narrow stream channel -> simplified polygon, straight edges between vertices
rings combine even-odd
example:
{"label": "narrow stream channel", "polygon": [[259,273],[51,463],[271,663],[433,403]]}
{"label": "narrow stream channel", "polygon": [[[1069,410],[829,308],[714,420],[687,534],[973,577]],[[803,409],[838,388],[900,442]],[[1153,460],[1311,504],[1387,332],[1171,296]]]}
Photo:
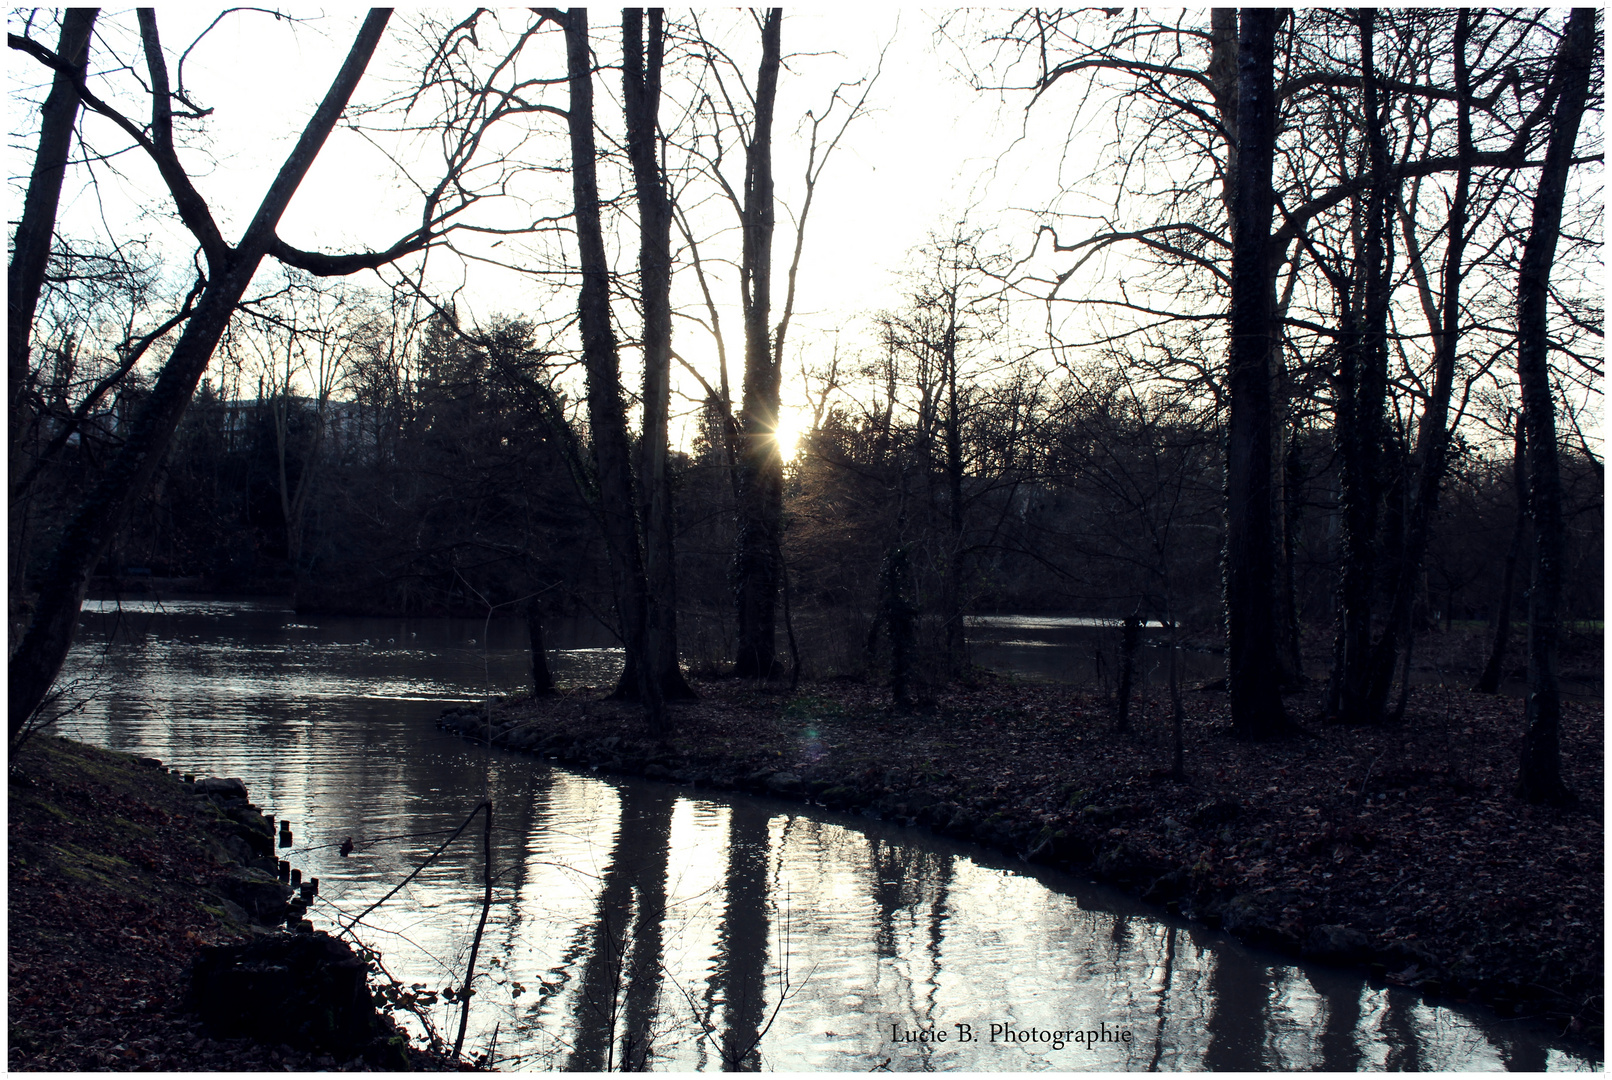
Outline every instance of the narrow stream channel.
{"label": "narrow stream channel", "polygon": [[[519,689],[527,671],[524,628],[512,621],[304,618],[268,602],[89,602],[67,673],[77,708],[59,722],[59,733],[200,773],[242,777],[260,807],[292,822],[295,843],[281,854],[322,885],[314,916],[321,928],[364,909],[409,873],[488,791],[495,803],[495,898],[466,1045],[506,1069],[619,1069],[624,1055],[651,1068],[722,1070],[725,1061],[777,1070],[966,1069],[989,1071],[1200,1069],[1600,1069],[1600,1056],[1530,1025],[1368,984],[1351,972],[1298,965],[1160,914],[1112,890],[914,830],[784,802],[573,772],[441,735],[432,722],[445,704]],[[357,930],[403,985],[458,986],[480,904],[480,838],[468,835]],[[555,627],[553,666],[561,682],[607,683],[620,657],[599,630]],[[437,1007],[433,1022],[452,1042],[457,1007]],[[356,850],[344,859],[336,849],[349,836]]]}

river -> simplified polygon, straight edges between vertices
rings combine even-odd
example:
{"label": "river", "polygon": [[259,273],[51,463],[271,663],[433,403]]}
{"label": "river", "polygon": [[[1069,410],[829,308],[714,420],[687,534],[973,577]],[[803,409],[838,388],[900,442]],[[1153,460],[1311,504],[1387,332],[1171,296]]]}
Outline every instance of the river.
{"label": "river", "polygon": [[[513,620],[305,618],[270,602],[193,600],[88,603],[67,673],[73,710],[59,722],[59,733],[203,774],[242,777],[259,806],[292,823],[294,843],[280,855],[322,884],[312,916],[322,928],[350,919],[404,879],[489,792],[494,804],[495,900],[482,947],[466,1048],[506,1069],[603,1069],[643,1061],[652,1069],[722,1069],[725,1060],[782,1071],[966,1069],[986,1071],[1201,1069],[1599,1069],[1600,1056],[1530,1025],[1367,982],[1352,972],[1296,964],[1162,914],[1111,889],[926,833],[792,803],[574,772],[441,735],[432,723],[445,704],[519,689],[526,678],[525,628]],[[480,824],[356,929],[403,986],[457,987],[481,905]],[[550,631],[551,664],[560,682],[607,684],[620,657],[600,630],[569,624]],[[459,1010],[439,1003],[428,1015],[451,1043]]]}

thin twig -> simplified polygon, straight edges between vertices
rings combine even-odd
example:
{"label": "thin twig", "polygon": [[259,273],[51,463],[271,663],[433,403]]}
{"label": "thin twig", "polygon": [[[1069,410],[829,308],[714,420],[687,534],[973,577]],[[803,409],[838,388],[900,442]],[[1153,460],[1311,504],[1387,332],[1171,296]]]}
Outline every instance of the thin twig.
{"label": "thin twig", "polygon": [[454,1047],[455,1060],[460,1057],[465,1037],[472,994],[471,983],[473,979],[476,959],[491,905],[493,880],[491,835],[493,810],[492,802],[488,797],[476,809],[485,811],[484,846],[484,896],[482,909],[469,954],[465,979],[461,989],[462,1008],[459,1028]]}
{"label": "thin twig", "polygon": [[469,825],[484,805],[491,805],[485,801],[475,808],[463,824],[434,852],[401,882],[385,895],[349,922],[348,929],[357,924],[407,885],[448,847]]}

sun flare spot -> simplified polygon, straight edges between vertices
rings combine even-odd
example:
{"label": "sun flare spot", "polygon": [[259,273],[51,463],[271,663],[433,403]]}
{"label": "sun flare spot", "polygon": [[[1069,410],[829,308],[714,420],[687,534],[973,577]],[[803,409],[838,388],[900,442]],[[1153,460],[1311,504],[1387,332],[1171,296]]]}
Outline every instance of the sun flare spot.
{"label": "sun flare spot", "polygon": [[786,461],[792,460],[799,449],[802,438],[809,428],[810,416],[804,411],[785,407],[780,410],[779,420],[775,430],[775,439],[781,458]]}

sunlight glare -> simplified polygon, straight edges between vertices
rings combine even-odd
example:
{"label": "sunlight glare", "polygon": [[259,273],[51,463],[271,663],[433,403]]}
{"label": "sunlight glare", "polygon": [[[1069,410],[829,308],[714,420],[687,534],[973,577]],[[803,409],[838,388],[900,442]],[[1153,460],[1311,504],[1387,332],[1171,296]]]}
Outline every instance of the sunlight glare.
{"label": "sunlight glare", "polygon": [[775,439],[782,459],[788,461],[794,458],[800,446],[800,441],[809,428],[810,418],[805,411],[786,407],[781,408],[779,420],[775,430]]}

